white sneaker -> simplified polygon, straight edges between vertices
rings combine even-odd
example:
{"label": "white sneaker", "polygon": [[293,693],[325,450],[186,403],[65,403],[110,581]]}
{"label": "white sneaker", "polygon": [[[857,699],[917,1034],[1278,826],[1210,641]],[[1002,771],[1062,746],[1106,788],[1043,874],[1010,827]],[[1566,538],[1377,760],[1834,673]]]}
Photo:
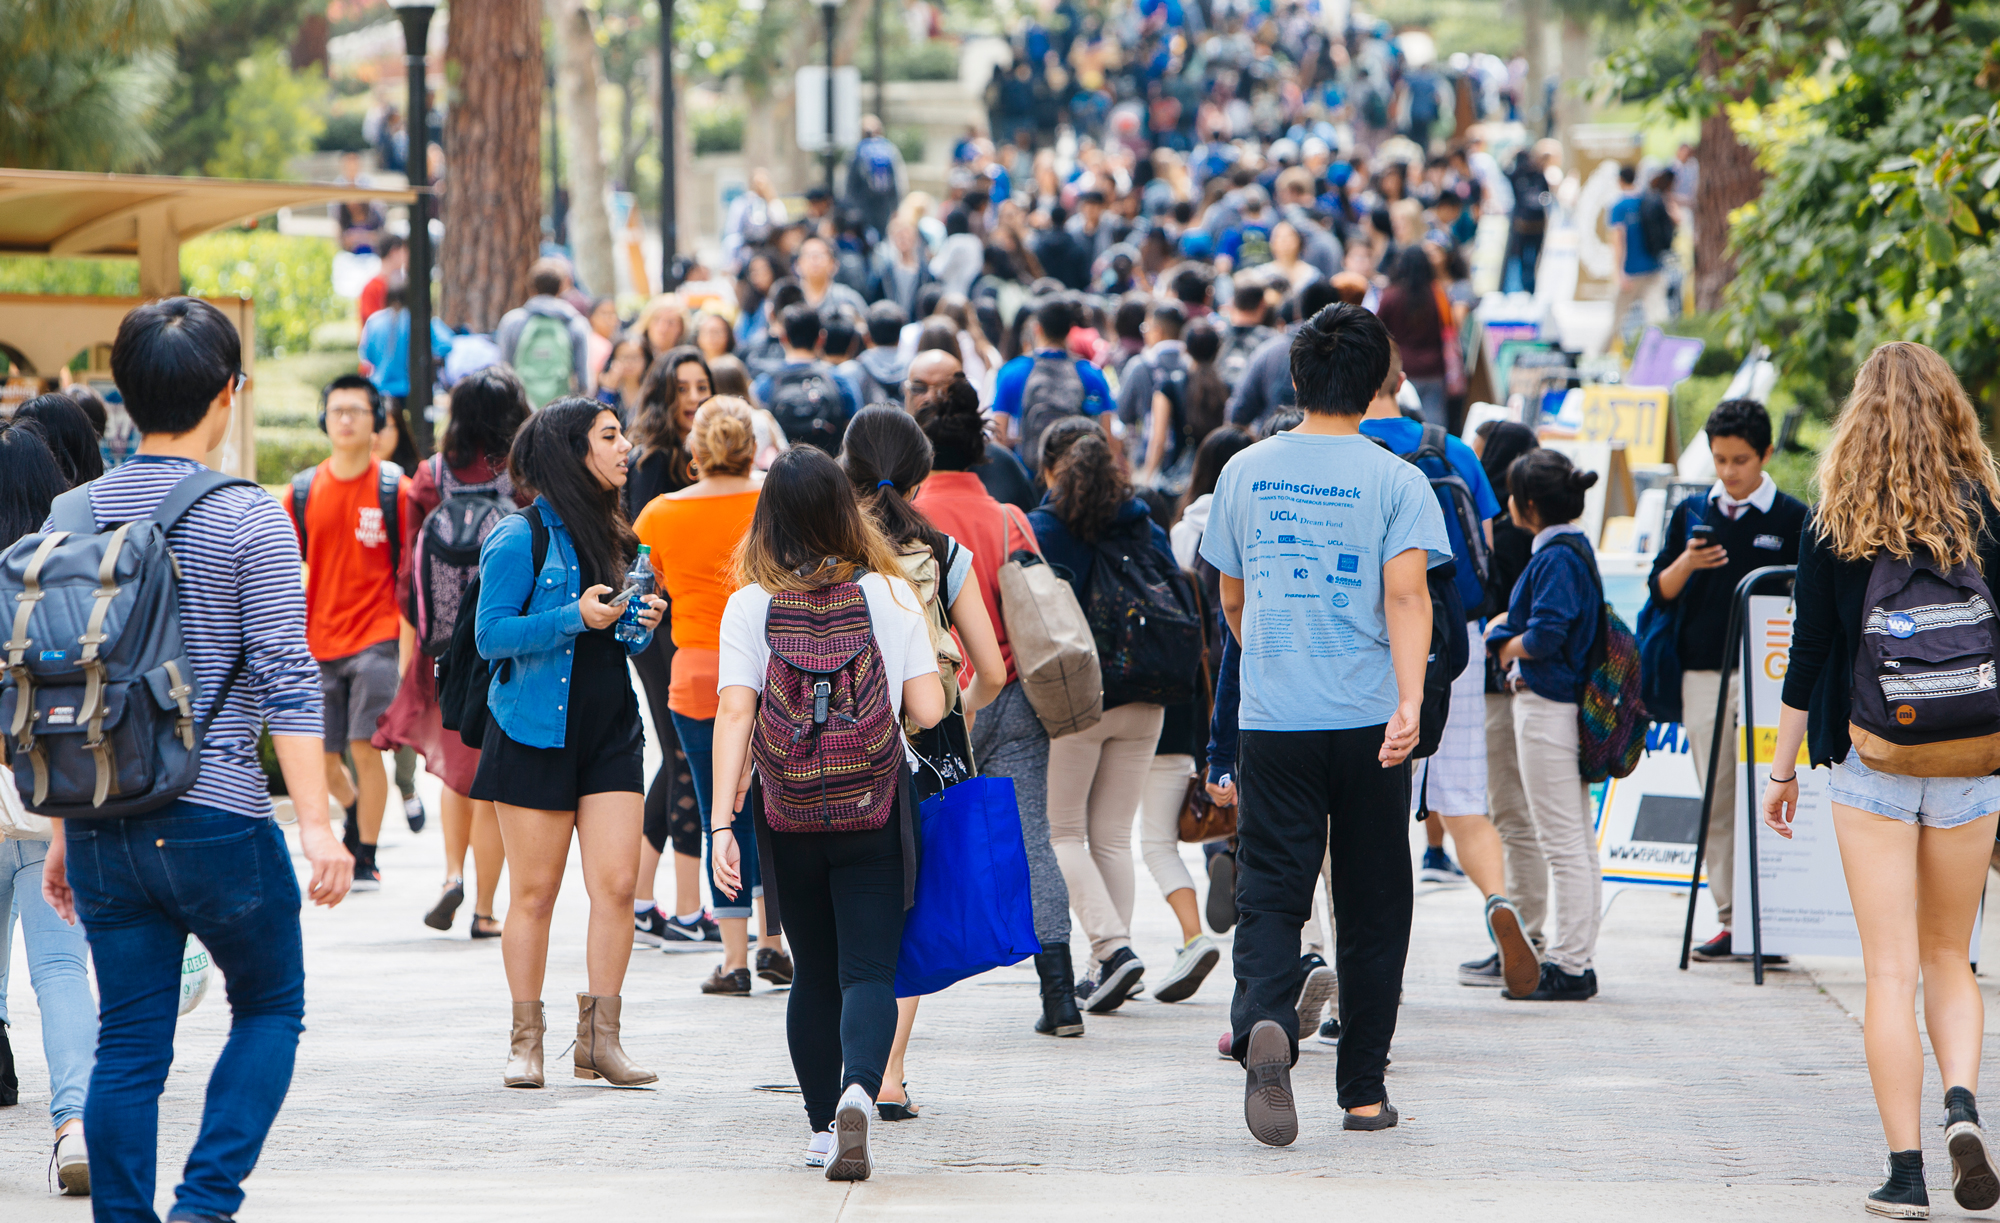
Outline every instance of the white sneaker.
{"label": "white sneaker", "polygon": [[1314,957],[1319,962],[1309,968],[1305,976],[1297,1003],[1298,1029],[1302,1035],[1320,1028],[1322,1014],[1331,1004],[1336,1014],[1338,1007],[1338,980],[1335,970],[1318,957]]}
{"label": "white sneaker", "polygon": [[869,1120],[875,1103],[857,1083],[846,1088],[837,1107],[831,1135],[832,1149],[825,1165],[826,1179],[833,1181],[866,1181],[873,1172],[868,1139]]}
{"label": "white sneaker", "polygon": [[64,1196],[90,1196],[90,1174],[88,1154],[82,1130],[72,1130],[56,1140],[52,1159],[54,1174]]}
{"label": "white sneaker", "polygon": [[833,1136],[830,1130],[814,1134],[804,1154],[805,1165],[814,1168],[825,1168],[833,1148]]}
{"label": "white sneaker", "polygon": [[1154,998],[1165,1003],[1178,1002],[1190,997],[1196,992],[1208,974],[1219,963],[1220,950],[1206,934],[1200,934],[1188,942],[1178,953],[1165,978],[1154,991]]}

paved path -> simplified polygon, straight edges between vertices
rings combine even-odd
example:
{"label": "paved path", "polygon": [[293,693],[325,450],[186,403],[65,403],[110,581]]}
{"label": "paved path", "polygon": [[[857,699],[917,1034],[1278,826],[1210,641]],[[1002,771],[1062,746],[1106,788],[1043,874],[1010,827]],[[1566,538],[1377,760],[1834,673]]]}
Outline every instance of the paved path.
{"label": "paved path", "polygon": [[[1071,1042],[1034,1036],[1035,980],[1027,967],[997,971],[925,1002],[910,1055],[911,1091],[927,1112],[918,1122],[878,1128],[878,1180],[862,1188],[831,1187],[797,1163],[807,1129],[791,1081],[783,1037],[784,994],[713,1000],[696,993],[712,956],[635,951],[626,993],[627,1049],[662,1076],[657,1090],[621,1092],[564,1078],[570,995],[582,987],[583,895],[574,863],[558,912],[549,983],[551,1088],[535,1093],[500,1088],[509,1007],[496,944],[431,932],[418,921],[436,889],[442,845],[435,826],[414,837],[396,823],[381,849],[386,889],[307,916],[308,1024],[290,1097],[250,1187],[245,1220],[552,1218],[593,1206],[604,1219],[1020,1218],[1038,1208],[1120,1219],[1255,1217],[1261,1208],[1358,1209],[1481,1205],[1496,1219],[1824,1218],[1854,1211],[1882,1157],[1855,1018],[1804,972],[1774,972],[1758,990],[1742,965],[1675,972],[1679,906],[1670,897],[1626,892],[1610,910],[1600,955],[1601,997],[1585,1006],[1527,1006],[1455,984],[1454,965],[1485,950],[1469,887],[1421,890],[1407,991],[1389,1084],[1404,1124],[1374,1136],[1339,1131],[1330,1050],[1311,1043],[1295,1074],[1305,1129],[1296,1147],[1276,1151],[1251,1141],[1241,1124],[1241,1071],[1213,1053],[1228,1012],[1228,959],[1193,1001],[1169,1007],[1142,997]],[[86,1207],[46,1196],[46,1086],[34,998],[17,948],[12,1002],[24,1100],[0,1114],[0,1221],[82,1220]],[[182,1023],[162,1113],[163,1191],[191,1143],[206,1075],[226,1034],[227,1007],[214,995]],[[1141,869],[1137,948],[1158,973],[1170,962],[1171,920]],[[1934,1151],[1932,1184],[1949,1174]]]}

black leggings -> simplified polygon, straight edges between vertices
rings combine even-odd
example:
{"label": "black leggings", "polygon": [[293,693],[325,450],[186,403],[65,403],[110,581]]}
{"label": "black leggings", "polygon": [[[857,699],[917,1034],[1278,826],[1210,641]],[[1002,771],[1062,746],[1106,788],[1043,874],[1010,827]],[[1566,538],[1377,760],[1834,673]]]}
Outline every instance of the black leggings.
{"label": "black leggings", "polygon": [[676,854],[698,858],[701,854],[701,821],[690,772],[667,705],[674,648],[670,639],[670,624],[663,618],[648,649],[631,658],[639,676],[662,755],[662,763],[645,794],[643,835],[656,852],[664,853],[669,839]]}
{"label": "black leggings", "polygon": [[788,1044],[812,1130],[816,1133],[829,1130],[840,1095],[849,1084],[860,1084],[871,1098],[877,1096],[898,1020],[894,984],[904,920],[904,866],[899,813],[881,830],[862,833],[768,833],[772,854],[768,870],[780,897],[782,920],[796,966],[787,1011]]}

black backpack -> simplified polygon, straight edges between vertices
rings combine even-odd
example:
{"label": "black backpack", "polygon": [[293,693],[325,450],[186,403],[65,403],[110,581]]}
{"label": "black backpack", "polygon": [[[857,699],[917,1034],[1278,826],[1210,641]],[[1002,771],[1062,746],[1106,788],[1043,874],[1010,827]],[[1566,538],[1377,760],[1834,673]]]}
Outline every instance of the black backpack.
{"label": "black backpack", "polygon": [[1031,474],[1039,474],[1041,436],[1048,427],[1064,418],[1083,414],[1086,391],[1074,360],[1066,355],[1036,355],[1023,387],[1020,404],[1020,454]]}
{"label": "black backpack", "polygon": [[1676,233],[1676,226],[1663,198],[1658,193],[1650,191],[1641,196],[1638,206],[1640,231],[1649,254],[1657,260],[1671,249]]}
{"label": "black backpack", "polygon": [[[511,658],[494,664],[479,654],[476,641],[476,624],[481,585],[481,578],[476,572],[461,596],[458,614],[448,644],[434,662],[437,696],[442,728],[457,731],[467,747],[482,748],[489,720],[487,700],[491,680],[497,673],[504,678],[511,668]],[[531,531],[531,574],[538,575],[547,557],[550,536],[537,507],[519,511],[527,518]],[[528,597],[523,603],[520,614],[526,615],[536,587],[531,579]]]}
{"label": "black backpack", "polygon": [[1443,511],[1454,558],[1459,598],[1467,619],[1484,617],[1498,610],[1488,606],[1486,585],[1490,568],[1489,553],[1482,521],[1472,491],[1448,460],[1446,448],[1448,434],[1442,425],[1427,422],[1423,427],[1419,447],[1404,458],[1425,474]]}
{"label": "black backpack", "polygon": [[821,362],[780,369],[772,375],[767,407],[792,444],[811,444],[831,454],[838,454],[846,423],[846,405],[835,374]]}
{"label": "black backpack", "polygon": [[[402,543],[400,527],[400,482],[404,474],[397,463],[385,460],[379,464],[377,494],[389,545],[392,571],[399,572],[402,555]],[[298,535],[302,559],[308,556],[306,509],[318,468],[317,464],[295,474],[291,482],[291,513]]]}
{"label": "black backpack", "polygon": [[1217,357],[1216,366],[1218,374],[1233,391],[1240,382],[1255,351],[1275,334],[1269,327],[1260,324],[1247,328],[1232,328]]}
{"label": "black backpack", "polygon": [[454,636],[465,594],[477,578],[481,547],[488,534],[514,510],[511,482],[504,470],[491,482],[463,484],[450,474],[442,455],[432,456],[433,475],[442,497],[441,503],[425,517],[418,531],[413,566],[411,616],[420,650],[434,659],[444,652]]}
{"label": "black backpack", "polygon": [[1199,600],[1190,577],[1152,546],[1150,519],[1141,519],[1130,528],[1098,541],[1084,609],[1097,647],[1106,706],[1140,702],[1173,705],[1192,701],[1203,642]]}
{"label": "black backpack", "polygon": [[1923,553],[1901,559],[1884,552],[1874,560],[1864,595],[1861,639],[1855,652],[1851,682],[1850,738],[1862,762],[1876,771],[1915,777],[1975,777],[2000,771],[2000,621],[1996,621],[1991,590],[1974,564],[1947,569]]}
{"label": "black backpack", "polygon": [[1432,606],[1431,637],[1423,685],[1418,744],[1412,751],[1412,759],[1428,758],[1437,751],[1450,710],[1451,686],[1470,661],[1470,647],[1463,605],[1456,576],[1456,560],[1427,570],[1427,584]]}

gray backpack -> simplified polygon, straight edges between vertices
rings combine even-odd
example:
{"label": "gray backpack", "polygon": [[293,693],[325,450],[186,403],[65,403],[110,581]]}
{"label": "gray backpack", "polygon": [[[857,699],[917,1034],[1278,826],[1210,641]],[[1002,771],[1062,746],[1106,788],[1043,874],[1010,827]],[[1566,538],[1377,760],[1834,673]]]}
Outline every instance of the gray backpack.
{"label": "gray backpack", "polygon": [[1031,473],[1040,474],[1042,433],[1059,420],[1084,413],[1087,391],[1076,368],[1076,360],[1065,355],[1035,355],[1023,388],[1020,403],[1020,451],[1022,459]]}
{"label": "gray backpack", "polygon": [[199,776],[201,743],[247,661],[240,654],[202,722],[195,721],[199,684],[183,643],[177,567],[165,541],[167,532],[198,500],[224,487],[257,485],[205,469],[188,476],[173,488],[151,517],[100,531],[83,485],[57,498],[50,513],[55,530],[24,536],[0,555],[0,624],[7,626],[4,678],[0,678],[0,725],[16,782],[30,809],[53,818],[110,818],[142,814],[170,804],[191,789]]}

